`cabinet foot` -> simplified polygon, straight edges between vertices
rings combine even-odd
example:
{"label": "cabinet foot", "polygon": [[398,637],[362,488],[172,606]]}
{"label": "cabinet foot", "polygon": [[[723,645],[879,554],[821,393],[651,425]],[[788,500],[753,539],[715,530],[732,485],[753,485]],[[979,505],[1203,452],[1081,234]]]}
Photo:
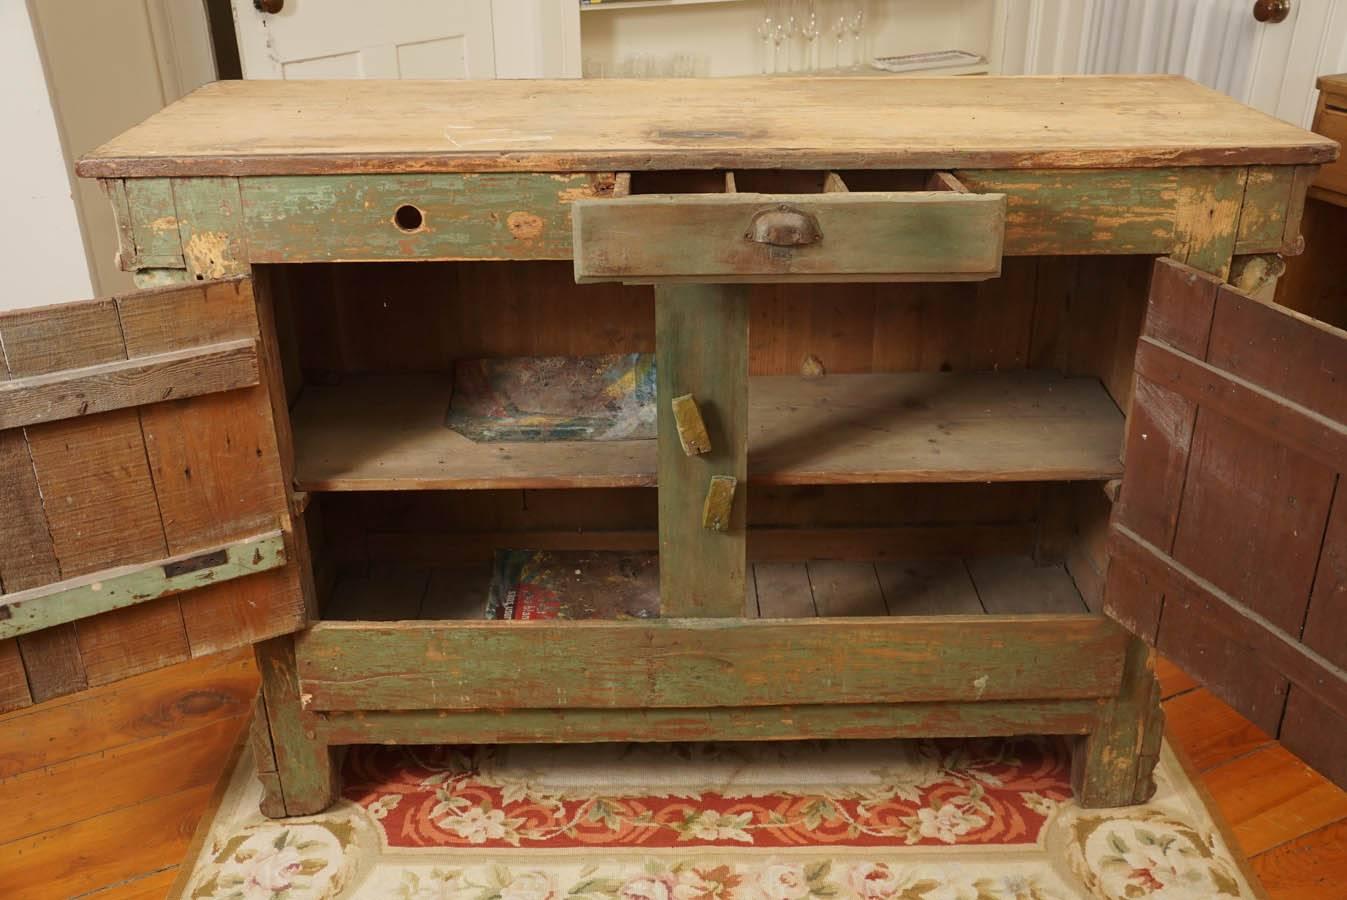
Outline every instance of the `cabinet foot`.
{"label": "cabinet foot", "polygon": [[[334,763],[334,752],[302,720],[292,636],[284,636],[258,644],[255,651],[262,678],[262,693],[257,707],[266,720],[259,719],[254,728],[254,751],[258,759],[259,777],[265,789],[260,811],[271,818],[317,814],[330,806],[338,792],[338,770]],[[265,749],[258,748],[263,727],[271,752],[272,772],[265,771],[268,761]]]}
{"label": "cabinet foot", "polygon": [[1079,740],[1073,756],[1072,781],[1077,803],[1086,808],[1127,806],[1148,801],[1155,791],[1153,771],[1158,759],[1164,727],[1164,715],[1160,705],[1160,688],[1154,672],[1154,654],[1141,639],[1132,638],[1128,649],[1120,694],[1101,709],[1096,730]]}

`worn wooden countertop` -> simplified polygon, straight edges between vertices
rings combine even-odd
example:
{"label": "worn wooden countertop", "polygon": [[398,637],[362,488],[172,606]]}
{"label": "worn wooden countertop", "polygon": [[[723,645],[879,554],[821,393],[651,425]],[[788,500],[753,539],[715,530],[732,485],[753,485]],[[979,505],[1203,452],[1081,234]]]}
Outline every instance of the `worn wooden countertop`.
{"label": "worn wooden countertop", "polygon": [[1143,76],[898,78],[886,77],[519,81],[225,81],[205,86],[87,155],[76,169],[83,176],[121,177],[390,172],[597,171],[685,168],[1057,168],[1320,163],[1336,158],[1337,143],[1243,106],[1224,95],[1177,76]]}

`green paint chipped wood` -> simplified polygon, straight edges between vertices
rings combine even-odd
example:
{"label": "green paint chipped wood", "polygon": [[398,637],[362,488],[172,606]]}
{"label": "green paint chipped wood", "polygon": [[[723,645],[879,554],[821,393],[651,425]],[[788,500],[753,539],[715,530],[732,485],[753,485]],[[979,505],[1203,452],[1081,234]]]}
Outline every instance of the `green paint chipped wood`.
{"label": "green paint chipped wood", "polygon": [[[702,523],[709,476],[725,475],[747,484],[748,386],[748,290],[744,285],[658,285],[656,292],[657,463],[661,614],[665,616],[736,616],[742,613],[746,587],[746,501],[733,504],[721,531],[709,531]],[[712,447],[707,453],[687,456],[678,437],[671,397],[695,395]]]}
{"label": "green paint chipped wood", "polygon": [[308,176],[249,178],[243,182],[244,214],[253,262],[290,262],[387,259],[565,259],[571,256],[571,205],[575,200],[604,196],[613,188],[611,175],[506,173],[498,174],[435,175]]}
{"label": "green paint chipped wood", "polygon": [[255,645],[255,656],[261,680],[261,699],[277,777],[275,785],[265,778],[262,813],[274,816],[279,805],[288,816],[310,815],[320,812],[330,805],[336,792],[339,775],[333,763],[332,752],[310,723],[305,713],[306,699],[300,692],[297,676],[293,635],[283,635]]}
{"label": "green paint chipped wood", "polygon": [[1284,166],[1255,166],[1249,168],[1240,213],[1234,253],[1239,254],[1274,251],[1281,248],[1296,167]]}
{"label": "green paint chipped wood", "polygon": [[1155,791],[1152,771],[1158,759],[1164,728],[1164,714],[1161,706],[1159,684],[1154,672],[1154,655],[1142,639],[1132,636],[1128,642],[1121,692],[1118,697],[1100,708],[1098,720],[1073,754],[1072,781],[1077,801],[1086,808],[1123,806],[1147,802]]}
{"label": "green paint chipped wood", "polygon": [[996,700],[1031,698],[1074,699],[1117,695],[1128,634],[1110,619],[1082,614],[1065,616],[964,616],[751,620],[728,618],[546,622],[321,622],[295,637],[300,686],[312,710],[533,708],[673,708]]}
{"label": "green paint chipped wood", "polygon": [[135,247],[135,268],[185,268],[180,231],[174,195],[174,184],[168,179],[132,179],[125,181]]}
{"label": "green paint chipped wood", "polygon": [[329,743],[340,745],[387,742],[396,744],[654,741],[852,739],[935,737],[1009,736],[1027,734],[1086,734],[1097,720],[1099,703],[1096,699],[954,703],[865,704],[689,709],[614,709],[426,711],[362,711],[354,713],[312,713],[316,732]]}
{"label": "green paint chipped wood", "polygon": [[1248,169],[1197,169],[1183,170],[1180,177],[1174,230],[1175,244],[1172,256],[1179,261],[1224,279],[1228,275],[1235,248],[1237,232]]}
{"label": "green paint chipped wood", "polygon": [[1010,255],[1163,253],[1172,248],[1179,175],[1178,169],[1150,169],[1142,170],[1019,170],[997,171],[958,170],[955,174],[972,192],[1002,192],[1007,196],[1005,254]]}
{"label": "green paint chipped wood", "polygon": [[217,279],[247,273],[249,265],[244,234],[238,180],[230,178],[173,179],[172,186],[183,259],[190,276],[197,281]]}
{"label": "green paint chipped wood", "polygon": [[276,568],[284,564],[287,559],[282,532],[273,531],[232,543],[148,563],[127,565],[10,594],[0,595],[0,639],[82,619],[104,612],[143,603],[158,598]]}
{"label": "green paint chipped wood", "polygon": [[697,282],[874,280],[879,281],[978,281],[1000,275],[1006,200],[1001,194],[942,191],[875,191],[809,194],[728,194],[642,195],[582,202],[575,209],[575,272],[577,282]]}

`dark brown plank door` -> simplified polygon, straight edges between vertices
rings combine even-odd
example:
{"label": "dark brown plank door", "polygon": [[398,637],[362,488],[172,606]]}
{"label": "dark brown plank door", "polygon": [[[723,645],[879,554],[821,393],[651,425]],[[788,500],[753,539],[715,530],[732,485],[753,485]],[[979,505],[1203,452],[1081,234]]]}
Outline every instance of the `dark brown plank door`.
{"label": "dark brown plank door", "polygon": [[1105,605],[1108,612],[1329,777],[1347,787],[1347,428],[1347,333],[1278,306],[1258,301],[1210,277],[1169,260],[1159,260],[1154,271],[1148,312],[1136,360],[1136,388],[1127,432],[1122,489],[1113,517]]}
{"label": "dark brown plank door", "polygon": [[294,630],[305,620],[297,565],[288,563],[292,530],[278,447],[267,364],[250,280],[236,279],[132,293],[121,297],[0,313],[0,655],[0,710],[14,708],[172,663]]}

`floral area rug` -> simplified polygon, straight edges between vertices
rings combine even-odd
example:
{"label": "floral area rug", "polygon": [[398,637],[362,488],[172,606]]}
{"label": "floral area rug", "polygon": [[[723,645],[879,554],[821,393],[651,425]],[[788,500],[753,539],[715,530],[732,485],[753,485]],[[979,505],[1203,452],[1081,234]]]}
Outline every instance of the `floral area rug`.
{"label": "floral area rug", "polygon": [[324,815],[273,822],[257,813],[260,790],[245,754],[177,897],[277,900],[320,898],[399,898],[403,900],[972,900],[1065,900],[1069,898],[1201,900],[1260,897],[1182,766],[1166,746],[1157,774],[1159,790],[1151,804],[1118,810],[1082,810],[1071,799],[1068,744],[1060,739],[649,745],[352,748],[344,764],[344,798]]}

